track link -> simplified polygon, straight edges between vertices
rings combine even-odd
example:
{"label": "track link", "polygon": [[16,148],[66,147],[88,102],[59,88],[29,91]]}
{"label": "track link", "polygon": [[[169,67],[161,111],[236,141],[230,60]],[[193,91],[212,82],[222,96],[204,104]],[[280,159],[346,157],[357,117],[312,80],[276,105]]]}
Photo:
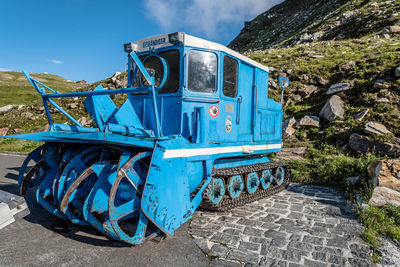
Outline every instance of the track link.
{"label": "track link", "polygon": [[257,190],[254,194],[250,194],[243,190],[239,197],[235,199],[231,199],[229,196],[225,195],[223,199],[217,204],[212,203],[208,198],[204,196],[200,208],[212,211],[226,211],[258,200],[275,194],[285,189],[290,183],[291,174],[290,167],[288,164],[280,162],[267,162],[269,163],[264,163],[228,168],[214,169],[213,177],[220,177],[226,179],[233,175],[241,174],[241,175],[252,172],[257,172],[262,171],[268,169],[272,170],[278,167],[285,167],[285,177],[283,183],[280,185],[278,185],[274,182],[265,190],[260,187]]}

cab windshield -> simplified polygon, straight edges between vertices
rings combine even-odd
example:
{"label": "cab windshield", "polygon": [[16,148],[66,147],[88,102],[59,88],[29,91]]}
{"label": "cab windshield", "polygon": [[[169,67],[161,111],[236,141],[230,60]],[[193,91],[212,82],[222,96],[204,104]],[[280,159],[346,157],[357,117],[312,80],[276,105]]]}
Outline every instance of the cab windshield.
{"label": "cab windshield", "polygon": [[[155,76],[155,87],[158,87],[165,74],[166,76],[166,81],[158,91],[158,93],[174,93],[178,91],[179,87],[180,77],[179,73],[180,69],[180,56],[179,51],[174,49],[168,51],[160,52],[156,55],[164,59],[166,63],[168,70],[164,70],[163,66],[158,57],[151,55],[143,55],[139,56],[139,58],[151,76]],[[133,87],[148,86],[147,82],[145,80],[143,76],[138,72],[134,80]],[[133,70],[133,65],[131,69]]]}

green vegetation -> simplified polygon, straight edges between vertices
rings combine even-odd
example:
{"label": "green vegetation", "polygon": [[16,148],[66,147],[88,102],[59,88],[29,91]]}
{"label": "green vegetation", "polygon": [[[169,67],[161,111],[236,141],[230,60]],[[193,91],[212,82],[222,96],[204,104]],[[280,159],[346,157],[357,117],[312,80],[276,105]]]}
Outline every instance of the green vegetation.
{"label": "green vegetation", "polygon": [[[30,104],[41,99],[39,94],[35,90],[23,74],[19,72],[6,72],[0,71],[0,107],[11,104],[19,105],[24,104]],[[55,90],[59,90],[61,92],[69,92],[74,91],[85,86],[67,80],[57,75],[39,73],[37,74],[31,74],[32,77],[45,84]]]}
{"label": "green vegetation", "polygon": [[[376,248],[380,243],[380,238],[382,235],[385,236],[391,240],[393,239],[400,240],[400,209],[392,205],[388,205],[381,207],[375,207],[371,206],[366,209],[359,209],[358,213],[364,225],[363,239],[370,244]],[[373,259],[375,261],[379,261],[379,254],[374,250]]]}

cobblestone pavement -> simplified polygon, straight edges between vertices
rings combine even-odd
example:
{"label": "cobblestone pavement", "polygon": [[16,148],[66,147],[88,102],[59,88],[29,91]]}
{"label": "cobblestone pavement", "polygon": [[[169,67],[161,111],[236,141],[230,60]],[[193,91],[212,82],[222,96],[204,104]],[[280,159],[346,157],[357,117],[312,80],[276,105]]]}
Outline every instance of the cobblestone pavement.
{"label": "cobblestone pavement", "polygon": [[309,185],[302,185],[294,184],[289,186],[287,190],[268,198],[236,208],[229,212],[217,213],[202,211],[196,212],[191,222],[189,230],[196,242],[203,252],[212,258],[211,266],[241,266],[245,265],[256,266],[373,266],[370,256],[370,246],[360,239],[363,228],[357,220],[351,206],[346,203],[346,199],[343,193],[331,188]]}

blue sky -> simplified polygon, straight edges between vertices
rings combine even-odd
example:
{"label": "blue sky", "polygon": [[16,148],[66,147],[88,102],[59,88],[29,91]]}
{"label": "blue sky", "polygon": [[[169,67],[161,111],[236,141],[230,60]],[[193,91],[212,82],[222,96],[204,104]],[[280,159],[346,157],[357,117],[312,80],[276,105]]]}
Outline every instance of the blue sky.
{"label": "blue sky", "polygon": [[123,70],[126,58],[123,48],[123,43],[132,42],[150,36],[168,32],[183,31],[193,35],[227,45],[240,31],[245,20],[250,20],[283,0],[130,0],[115,0],[111,1],[99,0],[0,0],[0,70],[10,70],[19,71],[23,69],[32,72],[46,72],[56,74],[72,80],[85,80],[92,82],[111,76],[114,72]]}

